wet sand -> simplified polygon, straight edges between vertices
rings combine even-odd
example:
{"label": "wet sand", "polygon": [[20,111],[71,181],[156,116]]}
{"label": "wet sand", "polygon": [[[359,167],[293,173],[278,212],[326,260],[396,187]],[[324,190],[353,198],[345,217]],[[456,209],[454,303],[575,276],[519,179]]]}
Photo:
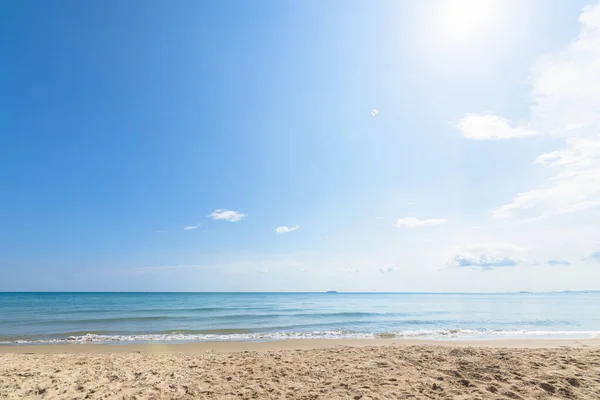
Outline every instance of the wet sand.
{"label": "wet sand", "polygon": [[500,348],[504,347],[513,348],[549,348],[572,347],[600,347],[600,337],[591,339],[509,339],[487,340],[444,340],[368,339],[362,340],[348,339],[330,340],[332,339],[289,340],[254,342],[245,342],[229,341],[219,342],[171,343],[139,344],[105,344],[83,343],[43,345],[36,345],[0,346],[0,354],[7,353],[67,353],[71,354],[88,353],[164,352],[200,353],[207,352],[225,353],[247,351],[303,350],[344,347],[401,346],[416,346],[429,345],[447,347],[477,347]]}
{"label": "wet sand", "polygon": [[234,342],[174,344],[114,345],[80,344],[35,346],[0,346],[0,398],[77,399],[381,399],[413,398],[454,399],[600,399],[600,339],[583,340],[425,341],[381,340],[301,340],[256,343]]}

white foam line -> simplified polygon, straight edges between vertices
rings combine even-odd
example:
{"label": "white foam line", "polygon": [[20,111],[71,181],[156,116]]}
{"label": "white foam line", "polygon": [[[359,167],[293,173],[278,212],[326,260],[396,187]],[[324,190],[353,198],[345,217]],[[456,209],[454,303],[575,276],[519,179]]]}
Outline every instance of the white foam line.
{"label": "white foam line", "polygon": [[233,334],[149,334],[127,335],[107,335],[89,334],[64,338],[30,340],[24,339],[19,339],[11,341],[0,341],[0,344],[48,344],[71,343],[99,343],[122,342],[187,342],[210,341],[245,341],[299,339],[379,339],[383,338],[394,339],[426,339],[469,338],[526,337],[556,337],[575,336],[592,338],[600,336],[600,331],[532,331],[522,330],[502,331],[455,329],[447,330],[418,330],[383,333],[363,333],[339,331],[307,332],[277,332]]}

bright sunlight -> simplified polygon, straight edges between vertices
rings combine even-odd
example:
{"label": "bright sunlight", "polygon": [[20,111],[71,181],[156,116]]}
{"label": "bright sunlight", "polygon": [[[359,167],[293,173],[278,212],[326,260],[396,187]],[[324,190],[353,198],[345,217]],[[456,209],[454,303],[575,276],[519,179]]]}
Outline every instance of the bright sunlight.
{"label": "bright sunlight", "polygon": [[434,3],[431,22],[432,28],[436,35],[445,42],[450,42],[463,44],[468,43],[473,43],[490,34],[493,30],[498,28],[501,13],[509,3],[496,0],[441,0]]}

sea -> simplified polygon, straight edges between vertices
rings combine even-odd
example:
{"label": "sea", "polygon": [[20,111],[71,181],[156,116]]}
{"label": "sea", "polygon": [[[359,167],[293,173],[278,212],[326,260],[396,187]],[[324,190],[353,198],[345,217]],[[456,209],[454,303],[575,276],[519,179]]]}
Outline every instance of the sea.
{"label": "sea", "polygon": [[30,293],[0,293],[0,345],[68,343],[108,343],[112,344],[170,342],[227,341],[263,341],[289,339],[434,339],[441,340],[517,338],[590,338],[600,335],[600,292],[476,294],[408,293]]}

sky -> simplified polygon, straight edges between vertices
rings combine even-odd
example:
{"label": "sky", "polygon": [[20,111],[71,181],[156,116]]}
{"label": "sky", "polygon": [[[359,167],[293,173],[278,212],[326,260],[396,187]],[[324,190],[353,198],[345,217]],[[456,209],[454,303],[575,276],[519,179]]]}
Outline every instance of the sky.
{"label": "sky", "polygon": [[600,1],[552,0],[300,1],[87,1],[35,2],[27,0],[0,5],[0,291],[357,291],[470,292],[582,290],[600,289]]}

